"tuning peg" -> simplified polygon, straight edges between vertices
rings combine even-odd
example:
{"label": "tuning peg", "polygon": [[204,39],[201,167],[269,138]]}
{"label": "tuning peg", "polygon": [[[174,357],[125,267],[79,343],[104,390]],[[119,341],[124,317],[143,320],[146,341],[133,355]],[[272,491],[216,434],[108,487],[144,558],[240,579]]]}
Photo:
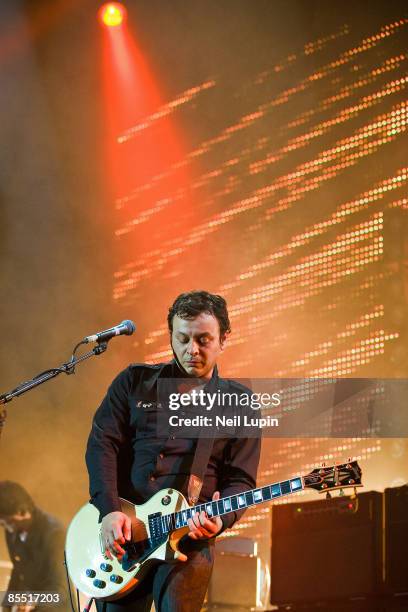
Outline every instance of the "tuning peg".
{"label": "tuning peg", "polygon": [[330,492],[328,490],[326,493],[326,499],[328,500],[332,498],[330,497],[332,497]]}

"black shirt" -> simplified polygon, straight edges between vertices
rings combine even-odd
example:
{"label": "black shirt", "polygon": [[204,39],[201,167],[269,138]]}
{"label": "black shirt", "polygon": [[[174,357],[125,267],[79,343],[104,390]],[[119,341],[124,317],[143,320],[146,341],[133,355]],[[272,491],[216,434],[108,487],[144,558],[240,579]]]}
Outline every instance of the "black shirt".
{"label": "black shirt", "polygon": [[[194,456],[196,438],[180,438],[175,435],[157,437],[157,390],[159,378],[174,378],[182,376],[174,360],[167,364],[154,365],[136,364],[130,365],[115,378],[94,417],[86,454],[86,459],[90,480],[91,501],[100,512],[101,519],[107,514],[121,509],[119,496],[138,504],[142,504],[160,489],[172,487],[186,494],[186,487]],[[255,487],[260,451],[260,440],[256,438],[247,439],[223,438],[215,440],[205,475],[200,501],[209,501],[216,490],[220,491],[221,497],[246,491]],[[224,528],[230,527],[243,514],[242,510],[223,516]],[[219,379],[215,367],[211,383],[216,385],[221,382],[230,389],[234,389],[235,382]]]}

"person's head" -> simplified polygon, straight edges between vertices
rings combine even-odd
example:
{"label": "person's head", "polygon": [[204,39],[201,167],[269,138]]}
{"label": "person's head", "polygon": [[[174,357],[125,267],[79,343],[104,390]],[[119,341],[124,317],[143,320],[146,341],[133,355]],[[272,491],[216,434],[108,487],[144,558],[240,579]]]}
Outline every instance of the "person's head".
{"label": "person's head", "polygon": [[192,291],[178,296],[169,310],[168,317],[168,324],[172,348],[179,363],[188,375],[207,379],[211,378],[212,373],[218,357],[225,347],[226,339],[231,330],[228,314],[226,301],[221,296],[202,291]]}
{"label": "person's head", "polygon": [[30,523],[32,518],[32,514],[35,507],[33,500],[24,488],[17,483],[10,481],[0,481],[0,525],[2,525],[10,532],[26,530]]}

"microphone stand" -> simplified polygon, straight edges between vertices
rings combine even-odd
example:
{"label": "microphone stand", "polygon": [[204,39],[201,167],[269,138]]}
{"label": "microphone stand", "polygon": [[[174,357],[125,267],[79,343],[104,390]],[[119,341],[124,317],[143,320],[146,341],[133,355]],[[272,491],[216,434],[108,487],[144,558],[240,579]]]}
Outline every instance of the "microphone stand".
{"label": "microphone stand", "polygon": [[71,359],[67,362],[56,368],[52,368],[39,374],[32,379],[20,384],[14,389],[1,395],[0,396],[0,435],[5,422],[7,414],[6,410],[1,406],[9,402],[15,397],[17,397],[25,393],[62,373],[69,375],[74,374],[76,365],[86,360],[95,355],[99,355],[106,351],[108,345],[108,341],[100,342],[90,351],[79,357],[75,357],[75,353],[79,346],[85,342],[81,341],[74,349]]}

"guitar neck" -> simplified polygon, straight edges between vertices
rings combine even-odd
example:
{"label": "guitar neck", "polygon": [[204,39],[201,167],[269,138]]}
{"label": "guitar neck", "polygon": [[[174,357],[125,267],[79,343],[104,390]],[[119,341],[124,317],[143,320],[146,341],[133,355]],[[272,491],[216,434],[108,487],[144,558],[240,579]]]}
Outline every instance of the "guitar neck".
{"label": "guitar neck", "polygon": [[210,517],[216,517],[224,515],[234,511],[241,510],[297,492],[304,489],[304,479],[300,476],[294,478],[244,492],[223,498],[216,501],[211,501],[193,506],[193,507],[170,514],[161,516],[161,525],[162,529],[165,533],[188,526],[188,520],[197,512],[204,511]]}

